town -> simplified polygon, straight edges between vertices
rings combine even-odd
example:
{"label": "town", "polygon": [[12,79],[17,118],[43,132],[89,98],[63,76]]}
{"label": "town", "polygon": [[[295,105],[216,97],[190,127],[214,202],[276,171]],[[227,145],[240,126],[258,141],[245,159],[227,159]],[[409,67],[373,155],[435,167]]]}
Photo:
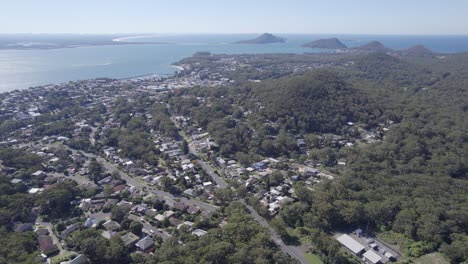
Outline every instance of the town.
{"label": "town", "polygon": [[[206,235],[213,228],[223,228],[227,223],[219,210],[233,201],[238,201],[245,205],[257,221],[267,229],[273,241],[287,254],[302,263],[306,263],[304,247],[286,244],[278,233],[266,220],[270,220],[286,205],[298,200],[298,188],[313,192],[317,184],[323,181],[334,181],[336,171],[346,164],[346,160],[337,158],[333,161],[316,159],[300,160],[269,156],[251,162],[221,155],[220,146],[208,131],[190,116],[171,111],[174,105],[169,102],[170,97],[181,90],[196,87],[226,87],[239,81],[232,72],[249,72],[249,82],[259,82],[271,71],[281,74],[298,73],[325,66],[346,67],[354,63],[348,60],[320,62],[289,62],[259,66],[269,56],[215,55],[201,53],[178,63],[182,70],[174,76],[150,76],[119,80],[105,78],[37,87],[22,91],[14,91],[0,95],[1,103],[0,118],[9,122],[1,126],[1,146],[31,155],[40,164],[27,170],[1,164],[1,172],[7,174],[12,183],[26,188],[32,199],[63,184],[76,184],[83,195],[68,198],[73,212],[60,220],[48,221],[52,213],[40,208],[34,208],[30,222],[16,222],[13,227],[18,232],[32,230],[36,233],[43,260],[52,263],[86,263],[89,259],[77,250],[74,232],[97,227],[104,238],[120,237],[126,247],[144,255],[153,253],[165,240],[185,234],[200,237]],[[358,260],[367,263],[383,263],[399,260],[401,253],[361,230],[357,233],[335,234],[336,239]],[[348,121],[348,128],[356,131],[353,137],[324,133],[315,139],[320,146],[346,149],[357,145],[379,143],[395,123],[389,120],[372,128]],[[294,138],[298,152],[310,156],[309,138]],[[211,98],[183,95],[184,100],[192,100],[195,104],[209,107]],[[246,112],[240,115],[244,117],[252,113]],[[305,183],[298,187],[297,182]]]}

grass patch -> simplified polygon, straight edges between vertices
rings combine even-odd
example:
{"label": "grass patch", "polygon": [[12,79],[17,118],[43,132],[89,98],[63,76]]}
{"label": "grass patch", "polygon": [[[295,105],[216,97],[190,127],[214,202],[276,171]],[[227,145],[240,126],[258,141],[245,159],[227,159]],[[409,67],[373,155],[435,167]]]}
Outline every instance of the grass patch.
{"label": "grass patch", "polygon": [[309,264],[323,264],[323,263],[319,257],[319,256],[314,254],[308,253],[307,252],[304,256],[306,260]]}
{"label": "grass patch", "polygon": [[61,253],[63,254],[55,256],[50,259],[52,261],[49,263],[54,264],[58,264],[64,261],[67,261],[72,259],[78,255],[77,253],[73,252],[66,251],[64,252]]}
{"label": "grass patch", "polygon": [[414,260],[414,264],[449,264],[449,261],[448,261],[439,253],[434,252],[434,253],[427,254],[420,257]]}

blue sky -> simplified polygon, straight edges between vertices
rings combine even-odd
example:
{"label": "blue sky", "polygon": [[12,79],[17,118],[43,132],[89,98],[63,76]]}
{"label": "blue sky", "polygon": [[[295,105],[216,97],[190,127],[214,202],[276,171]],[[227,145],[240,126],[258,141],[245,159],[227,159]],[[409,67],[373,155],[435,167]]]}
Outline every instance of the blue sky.
{"label": "blue sky", "polygon": [[2,0],[0,11],[0,33],[259,33],[263,32],[284,33],[398,34],[419,34],[423,35],[440,34],[468,34],[468,0],[234,0],[230,1],[218,0],[64,0]]}

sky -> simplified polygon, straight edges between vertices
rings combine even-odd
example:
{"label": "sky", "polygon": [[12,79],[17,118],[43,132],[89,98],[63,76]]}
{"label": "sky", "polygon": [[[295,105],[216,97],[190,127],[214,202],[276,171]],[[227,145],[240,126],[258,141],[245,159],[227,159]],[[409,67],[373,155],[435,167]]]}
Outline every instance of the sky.
{"label": "sky", "polygon": [[173,33],[261,33],[265,32],[280,33],[352,34],[367,34],[468,35],[468,0],[229,0],[78,0],[0,0],[0,33]]}

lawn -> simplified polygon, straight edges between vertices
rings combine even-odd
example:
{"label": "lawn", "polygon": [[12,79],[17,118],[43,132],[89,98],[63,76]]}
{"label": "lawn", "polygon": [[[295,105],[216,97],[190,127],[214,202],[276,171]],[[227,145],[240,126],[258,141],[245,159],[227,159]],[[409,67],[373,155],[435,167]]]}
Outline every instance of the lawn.
{"label": "lawn", "polygon": [[71,259],[76,256],[77,256],[77,253],[73,252],[70,252],[66,251],[61,253],[63,254],[55,256],[51,258],[51,262],[49,263],[56,264],[61,263],[61,262],[70,260]]}
{"label": "lawn", "polygon": [[437,253],[431,253],[422,256],[414,260],[414,264],[449,264],[449,263],[441,254]]}
{"label": "lawn", "polygon": [[323,263],[317,255],[309,253],[306,253],[304,257],[305,257],[305,258],[308,262],[310,264],[323,264]]}

